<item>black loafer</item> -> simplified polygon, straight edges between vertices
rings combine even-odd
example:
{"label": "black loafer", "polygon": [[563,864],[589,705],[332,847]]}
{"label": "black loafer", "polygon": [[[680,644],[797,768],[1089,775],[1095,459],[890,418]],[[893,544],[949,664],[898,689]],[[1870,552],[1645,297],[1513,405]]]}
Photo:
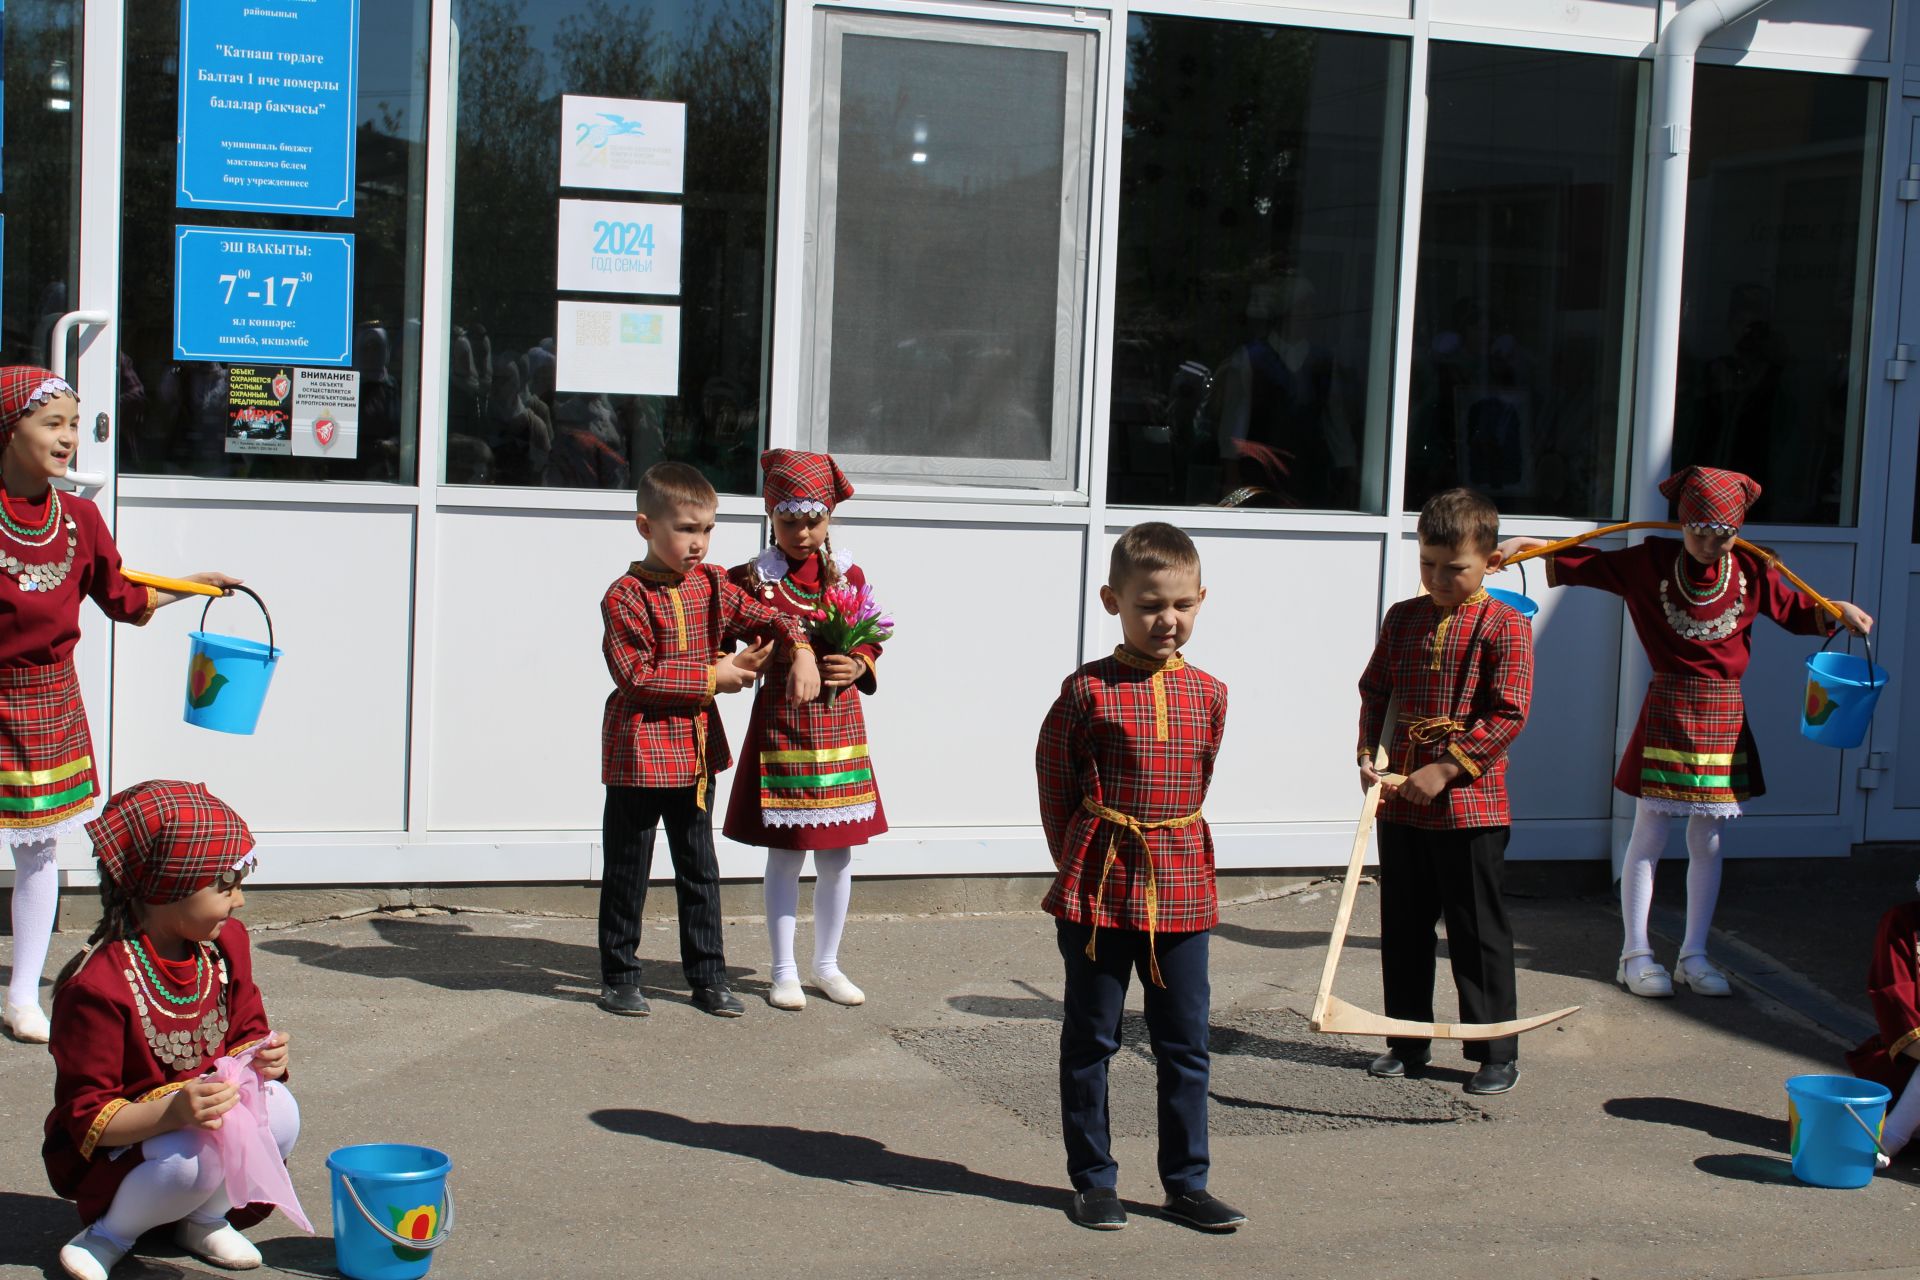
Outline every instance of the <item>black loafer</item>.
{"label": "black loafer", "polygon": [[1517,1061],[1483,1064],[1464,1087],[1466,1093],[1480,1095],[1493,1095],[1502,1094],[1513,1089],[1517,1083],[1519,1068]]}
{"label": "black loafer", "polygon": [[599,1008],[610,1013],[623,1016],[638,1017],[646,1016],[651,1012],[649,1003],[636,985],[628,984],[604,985],[597,1003]]}
{"label": "black loafer", "polygon": [[1422,1074],[1430,1061],[1426,1056],[1416,1059],[1404,1059],[1390,1051],[1374,1059],[1368,1066],[1368,1074],[1378,1078],[1403,1078]]}
{"label": "black loafer", "polygon": [[1213,1232],[1230,1232],[1247,1222],[1246,1215],[1204,1190],[1169,1195],[1164,1206],[1166,1213],[1201,1230]]}
{"label": "black loafer", "polygon": [[1109,1231],[1123,1229],[1129,1220],[1115,1188],[1097,1187],[1074,1193],[1070,1216],[1078,1225],[1095,1230]]}
{"label": "black loafer", "polygon": [[735,1018],[744,1015],[745,1007],[725,984],[696,988],[692,993],[692,1002],[695,1007],[716,1017]]}

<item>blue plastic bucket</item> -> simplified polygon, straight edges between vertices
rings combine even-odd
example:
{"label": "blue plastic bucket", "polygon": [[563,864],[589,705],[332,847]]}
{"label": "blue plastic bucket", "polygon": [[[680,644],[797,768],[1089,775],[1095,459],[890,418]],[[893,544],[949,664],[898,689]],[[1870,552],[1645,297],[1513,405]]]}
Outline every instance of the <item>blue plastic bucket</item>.
{"label": "blue plastic bucket", "polygon": [[434,1251],[446,1242],[454,1228],[454,1205],[446,1184],[452,1166],[449,1157],[435,1149],[403,1144],[369,1144],[336,1149],[328,1158],[332,1189],[332,1213],[337,1267],[350,1280],[417,1280],[429,1271]]}
{"label": "blue plastic bucket", "polygon": [[1517,611],[1524,620],[1531,622],[1539,611],[1539,604],[1526,593],[1526,573],[1524,564],[1517,567],[1521,575],[1522,589],[1518,592],[1499,588],[1485,587],[1487,595]]}
{"label": "blue plastic bucket", "polygon": [[[273,645],[272,620],[259,596],[241,585],[232,589],[247,595],[259,606],[267,622],[268,639],[266,643],[198,630],[189,633],[191,648],[183,717],[189,724],[223,733],[251,735],[255,730],[275,667],[283,652]],[[213,600],[209,599],[202,618],[202,629]]]}
{"label": "blue plastic bucket", "polygon": [[1859,747],[1865,739],[1878,700],[1889,679],[1889,672],[1873,663],[1870,639],[1865,660],[1848,653],[1829,651],[1825,646],[1806,660],[1808,680],[1801,710],[1801,733],[1810,740],[1839,750]]}
{"label": "blue plastic bucket", "polygon": [[1849,1076],[1803,1075],[1787,1079],[1792,1172],[1802,1183],[1829,1188],[1856,1188],[1867,1185],[1874,1173],[1885,1108],[1892,1095],[1885,1086]]}

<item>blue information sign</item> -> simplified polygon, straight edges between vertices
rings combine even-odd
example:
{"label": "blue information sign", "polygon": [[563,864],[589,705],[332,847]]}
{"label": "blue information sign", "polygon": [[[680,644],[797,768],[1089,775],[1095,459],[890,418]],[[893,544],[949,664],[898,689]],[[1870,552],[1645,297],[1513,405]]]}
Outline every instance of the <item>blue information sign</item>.
{"label": "blue information sign", "polygon": [[174,359],[344,367],[351,359],[354,242],[352,235],[291,233],[185,226],[176,227]]}
{"label": "blue information sign", "polygon": [[176,205],[184,207],[348,217],[353,216],[360,0],[182,0]]}

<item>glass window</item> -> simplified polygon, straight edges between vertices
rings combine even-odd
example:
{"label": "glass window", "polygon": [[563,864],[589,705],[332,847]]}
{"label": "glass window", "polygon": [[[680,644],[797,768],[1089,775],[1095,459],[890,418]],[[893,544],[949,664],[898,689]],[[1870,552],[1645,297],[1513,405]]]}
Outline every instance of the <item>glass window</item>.
{"label": "glass window", "polygon": [[1383,502],[1406,97],[1406,43],[1394,38],[1144,14],[1130,19],[1122,168],[1108,495],[1114,503],[1246,506],[1379,511]]}
{"label": "glass window", "polygon": [[[426,58],[429,0],[360,4],[353,215],[345,217],[175,207],[181,59],[181,0],[144,0],[127,6],[120,334],[119,465],[126,472],[262,479],[414,481],[420,352],[421,238],[425,171]],[[351,316],[342,344],[357,375],[356,429],[304,454],[297,409],[278,425],[249,417],[249,402],[299,362],[238,364],[208,359],[176,360],[176,227],[353,237]],[[249,292],[242,281],[229,281],[232,288],[214,300],[230,308]],[[336,66],[321,74],[302,67],[303,79],[345,82]],[[190,286],[188,302],[208,303],[209,279]],[[270,61],[259,73],[288,71],[284,64]],[[323,280],[293,285],[319,291]]]}
{"label": "glass window", "polygon": [[1430,110],[1416,293],[1405,503],[1414,510],[1435,492],[1463,483],[1488,493],[1504,512],[1600,519],[1617,515],[1631,404],[1632,371],[1627,344],[1635,282],[1635,233],[1646,63],[1637,60],[1435,41],[1431,51]]}
{"label": "glass window", "polygon": [[1095,82],[1093,33],[837,13],[819,19],[826,55],[819,85],[819,186],[812,219],[810,359],[803,395],[812,447],[828,449],[857,477],[1050,489],[1073,488],[1083,339],[1088,196]]}
{"label": "glass window", "polygon": [[1752,517],[1766,523],[1847,524],[1855,519],[1866,374],[1865,358],[1882,100],[1880,82],[1848,77],[1701,65],[1695,91],[1674,463],[1718,465],[1752,474],[1765,488]]}
{"label": "glass window", "polygon": [[4,215],[4,292],[0,296],[0,357],[8,363],[47,363],[49,330],[61,315],[72,309],[71,292],[77,245],[77,139],[79,130],[80,46],[80,5],[77,0],[16,0],[4,17],[4,118],[7,123],[0,215]]}
{"label": "glass window", "polygon": [[[456,4],[457,124],[446,478],[447,483],[623,489],[656,460],[686,461],[702,469],[721,492],[753,493],[764,418],[775,82],[781,31],[779,7],[761,0],[459,0]],[[590,173],[585,149],[617,154],[627,144],[600,129],[630,130],[676,150],[676,129],[633,103],[684,103],[683,191],[642,168]],[[620,280],[584,278],[577,272],[582,255],[678,271],[678,289],[623,269]],[[619,100],[583,108],[562,148],[565,96]],[[603,340],[641,354],[594,361],[592,351]],[[679,219],[680,244],[668,251],[670,217]],[[584,168],[566,175],[594,186],[562,182],[562,161]],[[563,283],[558,263],[563,255],[575,267]],[[562,201],[570,219],[562,242]]]}

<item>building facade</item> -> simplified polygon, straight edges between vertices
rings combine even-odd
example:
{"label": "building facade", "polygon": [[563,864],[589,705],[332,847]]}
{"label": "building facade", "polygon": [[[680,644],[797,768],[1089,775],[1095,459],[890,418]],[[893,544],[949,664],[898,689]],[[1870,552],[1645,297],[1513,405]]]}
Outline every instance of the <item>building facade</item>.
{"label": "building facade", "polygon": [[[1737,855],[1842,854],[1857,840],[1920,837],[1920,747],[1901,744],[1920,644],[1915,353],[1920,350],[1920,6],[1905,0],[1776,0],[1700,49],[1686,128],[1654,120],[1656,45],[1677,7],[1654,0],[1181,0],[1085,5],[949,0],[15,0],[5,9],[3,355],[68,368],[83,397],[82,489],[107,511],[129,565],[161,572],[224,568],[263,593],[285,654],[257,735],[224,737],[182,723],[185,608],[136,633],[90,617],[78,660],[112,786],[158,775],[203,779],[252,821],[272,883],[587,882],[598,875],[599,594],[638,555],[632,480],[661,457],[699,464],[723,494],[716,560],[737,564],[764,544],[755,459],[768,444],[832,450],[861,490],[833,526],[901,624],[868,711],[892,834],[860,853],[862,875],[1004,874],[1047,870],[1029,761],[1039,721],[1065,673],[1118,640],[1096,597],[1112,536],[1143,518],[1178,522],[1200,542],[1210,594],[1190,656],[1231,686],[1233,712],[1209,810],[1224,867],[1319,867],[1343,861],[1355,811],[1356,681],[1385,605],[1413,590],[1412,511],[1437,488],[1471,483],[1497,498],[1511,533],[1566,534],[1653,511],[1650,481],[1686,461],[1746,469],[1767,488],[1750,530],[1812,583],[1873,611],[1894,683],[1867,745],[1840,753],[1797,735],[1806,641],[1762,627],[1747,688],[1772,790],[1727,837]],[[1616,599],[1548,589],[1534,573],[1539,692],[1513,771],[1516,857],[1604,858],[1620,819],[1608,779],[1644,679]],[[1684,233],[1650,218],[1649,173],[1679,155],[1690,178]],[[1677,328],[1664,411],[1635,407],[1656,358],[1644,337]],[[1649,262],[1685,250],[1678,310],[1660,330]],[[210,629],[263,635],[244,600],[213,605]],[[722,844],[726,875],[758,874],[754,851]],[[90,857],[73,841],[62,859],[84,883]],[[722,703],[737,743],[749,704]]]}

